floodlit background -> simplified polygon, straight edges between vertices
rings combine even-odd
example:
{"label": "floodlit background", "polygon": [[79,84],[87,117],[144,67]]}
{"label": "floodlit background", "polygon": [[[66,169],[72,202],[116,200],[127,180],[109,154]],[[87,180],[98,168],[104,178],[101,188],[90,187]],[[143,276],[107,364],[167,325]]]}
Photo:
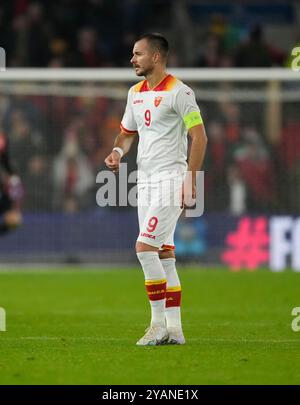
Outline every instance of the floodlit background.
{"label": "floodlit background", "polygon": [[[291,258],[292,247],[279,258],[272,257],[274,238],[271,223],[273,216],[298,214],[300,198],[300,73],[291,70],[292,50],[300,44],[299,18],[300,11],[298,2],[210,2],[190,0],[180,1],[54,1],[4,1],[0,7],[0,44],[6,51],[7,71],[0,74],[0,130],[9,138],[11,156],[26,189],[23,202],[24,224],[18,231],[0,239],[1,261],[20,262],[130,262],[135,260],[134,244],[138,231],[136,209],[129,207],[96,207],[96,193],[100,186],[96,181],[96,174],[104,168],[103,160],[111,150],[125,106],[127,90],[136,80],[129,63],[134,39],[143,32],[158,31],[169,37],[171,50],[169,70],[193,87],[203,116],[209,140],[205,164],[205,215],[200,218],[180,221],[176,233],[177,256],[179,260],[210,264],[224,263],[232,268],[246,267],[251,268],[270,264],[281,269],[293,262],[293,267],[300,269],[299,260]],[[244,251],[252,232],[257,232],[262,243],[254,247],[254,263]],[[275,235],[281,240],[292,239],[294,223]],[[229,241],[231,232],[236,232],[243,245],[236,250]],[[129,171],[135,170],[135,149],[125,160],[129,165]],[[30,75],[24,68],[41,68]],[[92,74],[85,68],[100,69]],[[177,68],[194,68],[194,72],[183,70]],[[72,70],[64,73],[60,68]],[[75,72],[71,68],[83,68]]]}

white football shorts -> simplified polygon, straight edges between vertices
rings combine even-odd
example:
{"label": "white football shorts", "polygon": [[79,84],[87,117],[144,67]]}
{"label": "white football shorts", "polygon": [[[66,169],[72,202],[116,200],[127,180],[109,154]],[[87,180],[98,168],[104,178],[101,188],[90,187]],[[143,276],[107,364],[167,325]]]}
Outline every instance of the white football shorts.
{"label": "white football shorts", "polygon": [[156,183],[142,183],[138,184],[138,215],[140,232],[137,241],[165,250],[170,250],[174,249],[174,235],[177,221],[182,211],[180,206],[181,200],[181,191],[184,177],[180,176],[176,178],[163,180]]}

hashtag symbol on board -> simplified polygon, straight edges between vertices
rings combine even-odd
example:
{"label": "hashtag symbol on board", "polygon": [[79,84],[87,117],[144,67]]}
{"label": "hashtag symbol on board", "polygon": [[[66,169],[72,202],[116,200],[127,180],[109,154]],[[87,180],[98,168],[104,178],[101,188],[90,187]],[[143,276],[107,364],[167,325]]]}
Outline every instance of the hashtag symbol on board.
{"label": "hashtag symbol on board", "polygon": [[267,218],[259,217],[254,219],[247,217],[240,220],[236,231],[228,234],[226,240],[227,249],[222,253],[222,260],[229,266],[231,270],[236,271],[240,270],[242,267],[250,270],[254,270],[259,266],[268,262],[269,256],[269,237],[267,227]]}

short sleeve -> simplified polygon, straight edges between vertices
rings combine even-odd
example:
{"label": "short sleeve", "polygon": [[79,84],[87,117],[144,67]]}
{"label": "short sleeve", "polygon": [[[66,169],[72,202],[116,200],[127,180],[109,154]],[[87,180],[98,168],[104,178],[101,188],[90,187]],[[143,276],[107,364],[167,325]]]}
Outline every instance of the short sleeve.
{"label": "short sleeve", "polygon": [[187,129],[189,129],[195,126],[203,123],[201,115],[200,110],[197,104],[194,93],[188,86],[185,85],[180,88],[175,97],[174,105],[174,109],[177,113],[183,120]]}
{"label": "short sleeve", "polygon": [[132,95],[131,90],[129,90],[127,100],[127,102],[124,114],[121,122],[120,127],[122,131],[129,134],[133,134],[137,132],[137,127],[133,112],[131,98],[132,100],[131,93]]}

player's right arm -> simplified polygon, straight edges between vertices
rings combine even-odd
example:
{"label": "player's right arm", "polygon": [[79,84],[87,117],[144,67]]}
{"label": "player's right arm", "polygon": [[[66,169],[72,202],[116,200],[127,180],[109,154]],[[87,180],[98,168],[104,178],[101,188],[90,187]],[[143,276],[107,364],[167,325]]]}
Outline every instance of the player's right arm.
{"label": "player's right arm", "polygon": [[105,160],[106,166],[115,172],[119,171],[119,168],[122,156],[128,153],[135,138],[138,132],[136,123],[132,107],[132,95],[133,97],[132,88],[128,91],[127,103],[126,108],[120,125],[121,131],[115,140],[114,145],[114,149],[118,148],[110,153]]}
{"label": "player's right arm", "polygon": [[115,172],[119,170],[119,166],[121,161],[122,156],[123,156],[128,153],[132,145],[135,138],[136,138],[137,132],[131,134],[121,131],[117,137],[116,138],[114,144],[114,148],[120,148],[123,152],[123,154],[120,154],[117,150],[113,150],[107,157],[105,160],[105,163],[107,167]]}

